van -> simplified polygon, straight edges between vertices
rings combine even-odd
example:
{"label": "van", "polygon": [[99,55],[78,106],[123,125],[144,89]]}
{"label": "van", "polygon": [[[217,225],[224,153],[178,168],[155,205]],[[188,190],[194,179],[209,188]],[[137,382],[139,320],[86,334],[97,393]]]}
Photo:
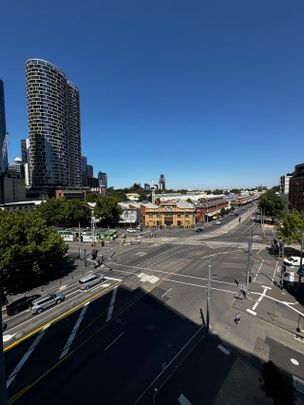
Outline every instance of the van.
{"label": "van", "polygon": [[82,290],[88,290],[93,286],[103,281],[105,276],[93,273],[91,273],[83,277],[79,280],[79,288]]}

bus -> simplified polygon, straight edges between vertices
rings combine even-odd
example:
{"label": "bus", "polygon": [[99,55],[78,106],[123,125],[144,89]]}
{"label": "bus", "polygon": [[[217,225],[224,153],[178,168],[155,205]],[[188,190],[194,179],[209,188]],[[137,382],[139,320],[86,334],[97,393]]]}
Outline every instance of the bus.
{"label": "bus", "polygon": [[73,242],[75,239],[74,233],[70,231],[66,230],[59,230],[58,232],[62,237],[64,241],[69,242]]}

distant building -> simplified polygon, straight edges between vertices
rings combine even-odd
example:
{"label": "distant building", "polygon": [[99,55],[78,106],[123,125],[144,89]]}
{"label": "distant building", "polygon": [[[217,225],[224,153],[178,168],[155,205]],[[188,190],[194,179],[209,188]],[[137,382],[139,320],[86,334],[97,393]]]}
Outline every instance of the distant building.
{"label": "distant building", "polygon": [[164,174],[161,174],[159,180],[159,190],[160,188],[162,190],[166,188],[165,181],[165,179]]}
{"label": "distant building", "polygon": [[146,191],[150,191],[151,189],[150,184],[146,183],[144,185],[144,190]]}
{"label": "distant building", "polygon": [[94,177],[93,172],[93,167],[92,165],[88,165],[86,166],[87,174],[87,179],[92,179]]}
{"label": "distant building", "polygon": [[172,202],[166,201],[168,202],[161,202],[160,205],[156,205],[152,208],[146,208],[144,220],[145,226],[150,227],[181,227],[190,228],[195,225],[195,208],[193,204],[184,201]]}
{"label": "distant building", "polygon": [[9,177],[14,178],[24,179],[24,165],[21,158],[17,157],[16,157],[13,161],[8,164],[7,172]]}
{"label": "distant building", "polygon": [[5,106],[4,89],[4,85],[2,80],[0,80],[0,174],[5,172],[7,168],[8,164],[7,147],[7,136],[6,125]]}
{"label": "distant building", "polygon": [[291,175],[285,175],[280,177],[280,193],[284,195],[289,194],[289,187]]}
{"label": "distant building", "polygon": [[66,75],[55,65],[41,59],[29,59],[26,63],[26,76],[27,94],[28,120],[30,147],[30,176],[31,188],[38,190],[53,190],[59,187],[81,187],[81,151],[79,89],[67,79]]}
{"label": "distant building", "polygon": [[0,194],[0,200],[2,204],[4,203],[8,203],[21,201],[25,201],[26,199],[26,192],[25,183],[23,178],[11,177],[10,178],[7,174],[3,179],[3,193],[2,197]]}
{"label": "distant building", "polygon": [[75,199],[84,200],[85,198],[86,192],[81,190],[56,190],[55,193],[55,198],[58,199],[64,198],[67,199]]}
{"label": "distant building", "polygon": [[304,163],[295,166],[295,170],[290,179],[289,188],[289,202],[292,208],[298,210],[304,210]]}
{"label": "distant building", "polygon": [[211,219],[213,219],[217,218],[223,208],[225,210],[229,208],[229,204],[228,200],[224,198],[220,198],[216,197],[217,198],[203,199],[196,205],[196,221],[200,223],[207,222]]}
{"label": "distant building", "polygon": [[107,189],[108,187],[108,185],[107,174],[103,172],[99,171],[98,175],[99,187],[103,189]]}

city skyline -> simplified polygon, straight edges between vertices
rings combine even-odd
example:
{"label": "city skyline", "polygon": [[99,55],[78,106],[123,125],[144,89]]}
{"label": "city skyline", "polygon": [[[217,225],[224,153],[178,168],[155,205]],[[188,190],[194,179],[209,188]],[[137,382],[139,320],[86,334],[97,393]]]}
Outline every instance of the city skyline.
{"label": "city skyline", "polygon": [[[81,15],[88,21],[78,33],[67,21],[57,20],[55,32],[50,30],[53,18],[43,21],[44,14],[55,15],[56,6],[19,5],[18,10],[9,5],[5,6],[7,14],[14,13],[17,29],[13,31],[6,20],[0,29],[6,32],[7,46],[4,50],[0,73],[5,89],[6,125],[9,136],[9,161],[20,155],[20,140],[28,135],[26,111],[25,74],[24,64],[27,59],[36,56],[59,66],[79,86],[81,98],[82,153],[94,167],[95,175],[100,171],[108,172],[111,187],[124,187],[139,182],[157,181],[159,173],[164,172],[170,188],[218,188],[253,187],[262,183],[268,186],[278,184],[280,176],[291,171],[294,165],[303,162],[302,154],[304,125],[302,117],[304,85],[301,78],[304,65],[300,39],[304,34],[300,16],[304,6],[296,2],[293,7],[272,1],[266,5],[262,2],[253,9],[239,2],[231,7],[222,2],[222,11],[209,4],[203,6],[195,1],[189,8],[177,1],[173,9],[166,3],[157,3],[148,7],[133,3],[127,6],[118,1],[116,6],[110,4],[99,6],[92,1],[89,13],[79,2],[73,11],[65,4],[63,8],[69,8],[69,14],[77,19]],[[297,145],[292,154],[287,154],[290,140]],[[10,51],[18,41],[19,53],[12,55]],[[67,43],[80,43],[77,47],[66,47]],[[35,28],[34,20],[40,28],[39,39]],[[20,38],[21,29],[25,34]]]}

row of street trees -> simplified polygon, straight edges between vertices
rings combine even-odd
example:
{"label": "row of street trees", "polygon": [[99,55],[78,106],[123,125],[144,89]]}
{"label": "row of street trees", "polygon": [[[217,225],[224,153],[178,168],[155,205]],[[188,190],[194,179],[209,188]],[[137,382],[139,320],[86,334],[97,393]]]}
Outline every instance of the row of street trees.
{"label": "row of street trees", "polygon": [[301,241],[304,230],[304,212],[294,211],[288,208],[288,203],[287,199],[277,193],[279,187],[273,187],[273,188],[262,194],[260,198],[259,204],[259,208],[264,212],[266,216],[270,216],[273,221],[277,220],[276,232],[278,237],[282,242],[290,244]]}

